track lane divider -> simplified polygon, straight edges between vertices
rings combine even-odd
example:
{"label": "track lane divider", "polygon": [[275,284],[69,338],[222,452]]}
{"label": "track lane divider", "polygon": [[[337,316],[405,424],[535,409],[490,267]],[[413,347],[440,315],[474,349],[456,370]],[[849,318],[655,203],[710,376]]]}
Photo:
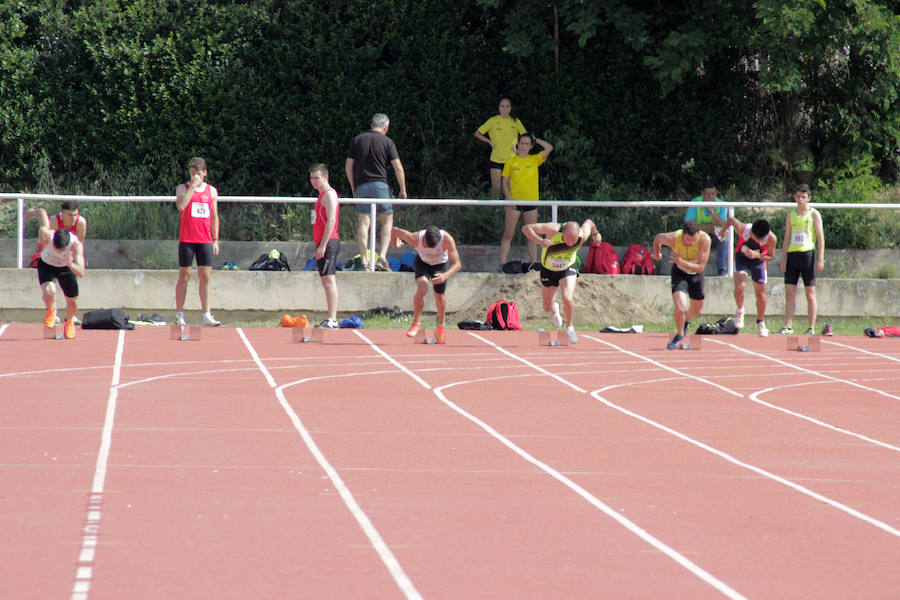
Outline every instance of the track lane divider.
{"label": "track lane divider", "polygon": [[[346,506],[359,525],[400,589],[408,600],[421,600],[422,597],[374,525],[355,499],[337,471],[326,458],[297,414],[293,409],[284,394],[284,389],[320,378],[316,377],[306,378],[279,385],[275,381],[240,327],[236,329],[248,351],[272,388],[279,403],[298,432],[310,452],[331,481]],[[407,373],[424,385],[422,380],[394,361],[391,361]],[[373,346],[384,356],[389,359],[381,350]],[[360,336],[371,345],[367,338]]]}

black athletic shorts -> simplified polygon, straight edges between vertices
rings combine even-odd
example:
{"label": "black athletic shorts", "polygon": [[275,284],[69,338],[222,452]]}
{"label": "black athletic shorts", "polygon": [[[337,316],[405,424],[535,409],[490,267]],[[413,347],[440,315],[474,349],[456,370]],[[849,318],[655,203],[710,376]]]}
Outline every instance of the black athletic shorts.
{"label": "black athletic shorts", "polygon": [[207,266],[211,267],[213,263],[213,243],[203,243],[179,242],[178,251],[179,267],[191,267],[196,255],[197,266]]}
{"label": "black athletic shorts", "polygon": [[705,300],[704,285],[704,278],[703,273],[688,273],[673,265],[671,271],[671,291],[674,293],[679,291],[687,293],[690,298],[694,300]]}
{"label": "black athletic shorts", "polygon": [[540,270],[540,279],[543,287],[558,287],[560,280],[566,277],[574,276],[577,277],[578,273],[574,267],[570,267],[562,271],[553,271],[541,265]]}
{"label": "black athletic shorts", "polygon": [[[417,255],[414,261],[414,270],[415,278],[426,277],[430,280],[437,274],[449,270],[449,262],[444,262],[437,265],[433,265],[426,263]],[[447,280],[440,284],[432,284],[434,293],[441,294],[445,293]]]}
{"label": "black athletic shorts", "polygon": [[815,269],[816,253],[814,249],[806,252],[788,252],[786,260],[784,282],[787,285],[796,285],[801,277],[805,287],[813,287],[816,283],[816,273]]}
{"label": "black athletic shorts", "polygon": [[57,267],[49,265],[41,259],[39,259],[37,265],[38,278],[41,285],[56,279],[66,298],[77,298],[79,294],[77,276],[67,267]]}
{"label": "black athletic shorts", "polygon": [[337,263],[337,258],[340,248],[340,239],[332,238],[327,242],[324,256],[316,261],[317,266],[320,276],[335,275]]}

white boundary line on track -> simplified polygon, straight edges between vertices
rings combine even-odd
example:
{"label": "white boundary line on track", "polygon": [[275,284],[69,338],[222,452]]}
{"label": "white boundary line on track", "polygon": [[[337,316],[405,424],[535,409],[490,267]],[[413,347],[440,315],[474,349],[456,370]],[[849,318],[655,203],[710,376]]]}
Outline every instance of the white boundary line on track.
{"label": "white boundary line on track", "polygon": [[896,362],[900,362],[898,358],[881,353],[871,351],[854,346],[844,344],[830,340],[823,340],[824,343],[849,349],[866,354],[873,356],[875,356]]}
{"label": "white boundary line on track", "polygon": [[121,369],[125,338],[125,330],[119,330],[105,417],[90,495],[87,508],[86,523],[83,529],[83,534],[74,584],[72,589],[71,600],[87,600],[93,574],[93,563],[98,540],[105,482],[112,439],[112,433],[117,405],[118,387],[121,376]]}
{"label": "white boundary line on track", "polygon": [[8,328],[9,324],[7,323],[0,326],[0,335],[1,337],[7,328]]}
{"label": "white boundary line on track", "polygon": [[777,363],[784,366],[828,380],[842,383],[881,395],[896,400],[900,400],[900,396],[897,396],[876,388],[872,388],[855,382],[825,374],[815,370],[806,368],[774,357],[754,352],[733,344],[716,340],[709,340],[710,342],[726,346],[752,356]]}
{"label": "white boundary line on track", "polygon": [[[411,600],[421,600],[421,596],[369,518],[359,505],[337,471],[330,463],[317,445],[297,414],[293,409],[282,391],[289,387],[321,378],[315,377],[301,379],[278,386],[240,327],[236,330],[275,394],[281,406],[300,435],[310,452],[332,482],[346,506],[358,523],[405,597]],[[424,385],[423,381],[394,361],[393,362],[400,368]],[[371,346],[375,348],[365,336],[360,336]],[[383,355],[390,360],[380,349],[376,348]]]}
{"label": "white boundary line on track", "polygon": [[[711,453],[727,461],[789,487],[861,520],[875,526],[896,537],[900,537],[900,530],[848,506],[836,501],[794,482],[758,467],[745,462],[676,430],[615,404],[599,395],[602,391],[634,384],[633,383],[611,385],[591,392],[591,396],[610,407]],[[652,359],[624,349],[619,350],[674,372],[679,372]],[[613,344],[592,336],[583,336],[614,348],[619,348]],[[692,375],[684,374],[686,376],[719,387],[714,383]]]}
{"label": "white boundary line on track", "polygon": [[810,422],[822,427],[847,435],[858,438],[863,441],[895,451],[900,453],[900,447],[830,424],[810,416],[795,412],[762,400],[759,396],[774,390],[779,390],[791,387],[797,387],[811,385],[817,385],[828,383],[827,381],[819,381],[817,382],[806,382],[802,383],[777,386],[755,391],[748,396],[750,400],[770,408]]}
{"label": "white boundary line on track", "polygon": [[[900,451],[900,447],[829,424],[812,417],[783,408],[760,399],[758,395],[781,388],[805,385],[814,385],[826,383],[833,381],[848,383],[854,383],[845,380],[825,375],[769,357],[745,350],[737,346],[723,342],[717,343],[738,349],[755,357],[770,359],[779,363],[810,374],[823,377],[823,381],[809,382],[779,386],[775,386],[754,392],[746,396],[751,401],[767,407],[804,420],[833,431],[856,438],[895,451]],[[636,353],[620,348],[604,340],[590,336],[585,337],[615,348],[624,353],[632,355],[667,370],[728,392],[743,399],[744,395],[701,377],[683,372]]]}
{"label": "white boundary line on track", "polygon": [[[444,395],[443,391],[452,387],[477,383],[484,380],[478,379],[469,381],[461,381],[434,388],[433,392],[441,402],[475,424],[523,459],[560,482],[610,518],[617,522],[630,532],[726,596],[733,599],[744,599],[744,596],[683,555],[676,551],[629,519],[620,514],[588,491],[555,469],[534,457],[483,421],[452,402]],[[532,365],[525,360],[510,354],[511,357],[526,363],[538,370],[544,371],[539,366]],[[571,387],[577,387],[572,384],[565,382]],[[498,346],[494,346],[500,350],[507,352]],[[475,334],[469,334],[483,340]],[[564,382],[560,377],[556,378]]]}

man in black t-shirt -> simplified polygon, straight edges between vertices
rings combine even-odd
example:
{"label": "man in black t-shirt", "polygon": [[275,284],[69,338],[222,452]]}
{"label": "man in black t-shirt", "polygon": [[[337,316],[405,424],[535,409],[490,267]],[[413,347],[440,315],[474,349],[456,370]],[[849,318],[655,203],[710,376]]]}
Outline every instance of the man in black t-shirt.
{"label": "man in black t-shirt", "polygon": [[[392,165],[399,187],[399,197],[403,199],[407,198],[405,173],[394,142],[386,136],[390,123],[386,114],[376,113],[372,119],[370,130],[357,136],[351,145],[345,164],[345,170],[354,198],[364,198],[393,199],[393,195],[387,179],[387,167]],[[387,260],[391,231],[393,224],[393,206],[389,203],[378,203],[377,208],[381,225],[380,240],[380,258],[377,266],[385,270],[390,270]],[[371,204],[357,204],[358,218],[357,239],[363,268],[369,269],[369,256],[367,250],[370,222]]]}

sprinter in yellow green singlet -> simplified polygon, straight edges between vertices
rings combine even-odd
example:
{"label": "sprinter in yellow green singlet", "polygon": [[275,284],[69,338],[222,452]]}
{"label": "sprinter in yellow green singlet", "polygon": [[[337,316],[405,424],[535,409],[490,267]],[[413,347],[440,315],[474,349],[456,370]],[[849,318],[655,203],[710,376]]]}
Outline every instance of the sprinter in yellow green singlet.
{"label": "sprinter in yellow green singlet", "polygon": [[681,230],[657,234],[653,242],[653,258],[657,261],[661,260],[661,246],[669,246],[672,250],[670,258],[672,263],[671,276],[671,284],[676,332],[675,337],[666,345],[669,350],[675,350],[687,334],[692,318],[701,313],[705,297],[703,272],[709,259],[711,240],[708,234],[700,230],[699,224],[695,221],[687,221]]}
{"label": "sprinter in yellow green singlet", "polygon": [[559,311],[559,305],[554,299],[558,287],[561,294],[566,320],[566,333],[571,344],[577,343],[578,338],[574,328],[574,294],[576,283],[577,271],[574,267],[578,251],[585,242],[592,238],[598,243],[603,239],[592,220],[588,219],[580,227],[574,220],[563,224],[554,222],[525,224],[521,229],[526,238],[542,247],[540,273],[542,288],[543,309],[551,315],[553,323],[558,327],[562,325],[562,317]]}
{"label": "sprinter in yellow green singlet", "polygon": [[797,206],[787,214],[780,265],[781,271],[785,273],[785,325],[779,333],[788,335],[793,333],[792,322],[796,307],[796,293],[798,280],[802,277],[808,305],[809,327],[806,331],[806,335],[814,335],[817,312],[817,304],[815,291],[816,273],[824,269],[825,238],[820,214],[815,208],[809,207],[810,189],[808,185],[802,184],[795,190],[794,197]]}

